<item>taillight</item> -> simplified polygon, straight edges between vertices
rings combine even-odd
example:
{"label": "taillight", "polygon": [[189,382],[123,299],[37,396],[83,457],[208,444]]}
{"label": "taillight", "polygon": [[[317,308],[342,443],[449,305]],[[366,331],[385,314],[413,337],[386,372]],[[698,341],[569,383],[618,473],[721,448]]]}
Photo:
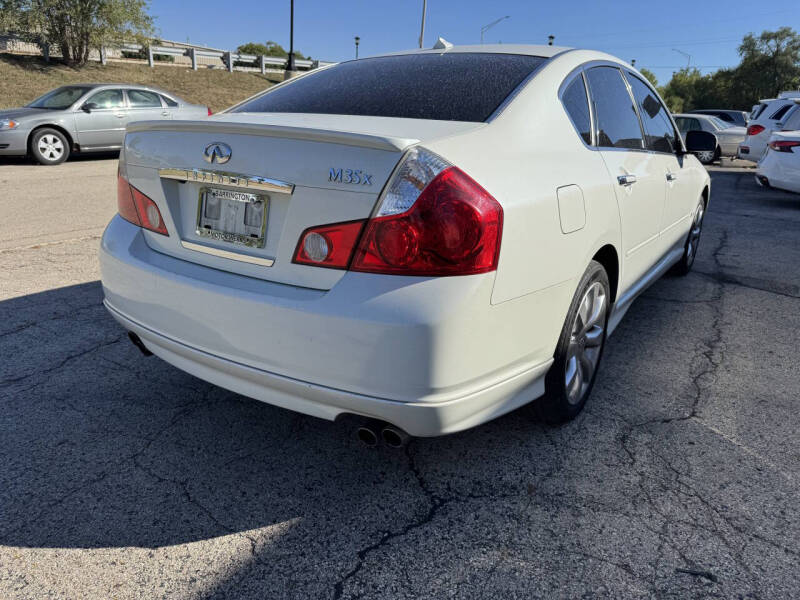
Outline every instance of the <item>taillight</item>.
{"label": "taillight", "polygon": [[793,148],[800,146],[800,141],[790,141],[783,140],[779,141],[772,141],[768,144],[771,149],[780,152],[789,153],[793,153],[792,147]]}
{"label": "taillight", "polygon": [[207,107],[207,110],[208,116],[212,116],[213,113],[211,109],[209,108],[211,107]]}
{"label": "taillight", "polygon": [[293,259],[295,263],[339,269],[346,269],[349,265],[352,254],[362,230],[365,220],[361,220],[308,228],[301,236]]}
{"label": "taillight", "polygon": [[118,170],[117,192],[118,212],[122,218],[136,225],[163,235],[169,235],[160,212],[155,202],[130,184],[124,176]]}
{"label": "taillight", "polygon": [[351,266],[352,271],[389,274],[431,276],[465,275],[488,272],[496,269],[501,241],[503,212],[498,202],[484,189],[465,173],[421,147],[409,153],[394,178],[375,217],[368,221]]}
{"label": "taillight", "polygon": [[749,136],[754,136],[759,134],[765,130],[765,127],[761,125],[756,124],[754,125],[749,125],[745,133]]}

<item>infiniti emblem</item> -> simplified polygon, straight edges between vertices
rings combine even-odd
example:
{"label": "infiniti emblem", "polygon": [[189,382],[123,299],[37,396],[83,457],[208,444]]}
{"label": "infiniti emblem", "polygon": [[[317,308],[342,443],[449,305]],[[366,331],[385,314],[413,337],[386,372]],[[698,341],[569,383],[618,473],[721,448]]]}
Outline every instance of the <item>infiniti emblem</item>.
{"label": "infiniti emblem", "polygon": [[230,146],[220,142],[213,142],[205,147],[204,154],[204,158],[206,162],[211,163],[225,164],[230,160],[232,153]]}

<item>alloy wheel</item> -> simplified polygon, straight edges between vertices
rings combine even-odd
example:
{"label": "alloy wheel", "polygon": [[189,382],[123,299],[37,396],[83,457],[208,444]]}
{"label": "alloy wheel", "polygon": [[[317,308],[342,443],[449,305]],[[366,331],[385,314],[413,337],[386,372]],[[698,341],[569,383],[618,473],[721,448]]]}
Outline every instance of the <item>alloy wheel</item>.
{"label": "alloy wheel", "polygon": [[64,153],[64,145],[61,139],[54,135],[50,134],[45,134],[38,139],[37,148],[41,156],[51,161],[60,159]]}
{"label": "alloy wheel", "polygon": [[697,153],[698,159],[703,163],[709,163],[713,162],[715,152],[711,151],[703,151]]}
{"label": "alloy wheel", "polygon": [[596,281],[586,291],[580,303],[572,328],[567,353],[564,380],[566,395],[570,404],[575,405],[582,401],[590,386],[600,358],[605,333],[607,305],[606,291],[603,285]]}

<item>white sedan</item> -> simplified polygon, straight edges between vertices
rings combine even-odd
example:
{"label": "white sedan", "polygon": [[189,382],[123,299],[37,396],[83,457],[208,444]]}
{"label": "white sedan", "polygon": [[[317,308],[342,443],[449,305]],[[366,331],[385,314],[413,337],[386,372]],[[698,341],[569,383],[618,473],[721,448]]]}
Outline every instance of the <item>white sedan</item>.
{"label": "white sedan", "polygon": [[331,420],[346,415],[362,419],[361,440],[400,446],[408,436],[434,436],[470,428],[533,401],[542,418],[556,423],[578,415],[591,392],[606,339],[639,294],[671,267],[686,274],[694,261],[710,193],[709,176],[693,154],[714,148],[711,134],[690,131],[684,144],[663,102],[645,78],[623,61],[599,52],[543,46],[491,45],[445,47],[345,62],[292,79],[205,121],[145,121],[129,126],[118,172],[118,214],[106,227],[100,250],[105,306],[139,348],[205,380],[268,403]]}
{"label": "white sedan", "polygon": [[767,145],[767,150],[758,164],[756,172],[756,181],[763,186],[776,188],[794,192],[800,193],[800,131],[790,131],[773,133]]}
{"label": "white sedan", "polygon": [[740,145],[745,139],[747,131],[746,127],[736,126],[724,121],[715,116],[687,113],[673,115],[680,132],[684,136],[689,131],[705,131],[714,135],[717,139],[717,146],[713,152],[698,153],[698,159],[705,164],[711,164],[722,156],[733,157],[737,155]]}

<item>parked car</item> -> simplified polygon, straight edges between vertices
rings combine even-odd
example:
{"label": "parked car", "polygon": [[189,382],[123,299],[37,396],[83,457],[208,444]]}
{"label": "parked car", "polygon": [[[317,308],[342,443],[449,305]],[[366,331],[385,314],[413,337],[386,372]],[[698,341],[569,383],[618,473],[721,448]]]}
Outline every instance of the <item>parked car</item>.
{"label": "parked car", "polygon": [[778,99],[761,100],[759,106],[754,112],[754,116],[748,125],[746,137],[739,147],[738,158],[757,163],[766,151],[768,142],[773,132],[786,129],[785,122],[798,111],[798,102],[800,102],[800,91],[796,96],[791,92],[783,92]]}
{"label": "parked car", "polygon": [[168,120],[176,118],[198,118],[210,115],[212,111],[206,106],[190,104],[171,93],[154,87],[129,84],[79,84],[59,87],[43,95],[24,107],[0,111],[0,155],[30,155],[43,165],[58,164],[66,160],[72,152],[111,151],[121,149],[126,125],[139,120]]}
{"label": "parked car", "polygon": [[702,114],[714,116],[727,123],[737,126],[746,127],[749,119],[749,114],[743,111],[736,110],[716,109],[698,109],[696,110],[689,111],[689,114]]}
{"label": "parked car", "polygon": [[773,133],[768,143],[767,150],[758,165],[756,172],[756,181],[766,187],[772,187],[793,192],[800,193],[800,130]]}
{"label": "parked car", "polygon": [[671,267],[684,274],[692,268],[710,195],[709,174],[689,151],[713,151],[717,141],[707,132],[689,131],[684,144],[665,105],[648,81],[627,63],[604,53],[544,46],[492,45],[449,47],[348,61],[288,81],[203,121],[133,123],[128,127],[118,175],[118,212],[104,232],[100,254],[105,305],[139,347],[202,379],[265,402],[328,419],[354,414],[363,421],[361,440],[399,445],[406,435],[433,436],[473,427],[530,402],[550,422],[577,416],[591,392],[606,339],[639,294]]}
{"label": "parked car", "polygon": [[680,132],[685,136],[688,131],[703,131],[713,134],[717,140],[717,144],[714,150],[698,154],[699,160],[704,164],[711,164],[722,156],[735,157],[739,148],[740,143],[745,139],[746,131],[745,127],[734,126],[713,116],[689,113],[673,115]]}

